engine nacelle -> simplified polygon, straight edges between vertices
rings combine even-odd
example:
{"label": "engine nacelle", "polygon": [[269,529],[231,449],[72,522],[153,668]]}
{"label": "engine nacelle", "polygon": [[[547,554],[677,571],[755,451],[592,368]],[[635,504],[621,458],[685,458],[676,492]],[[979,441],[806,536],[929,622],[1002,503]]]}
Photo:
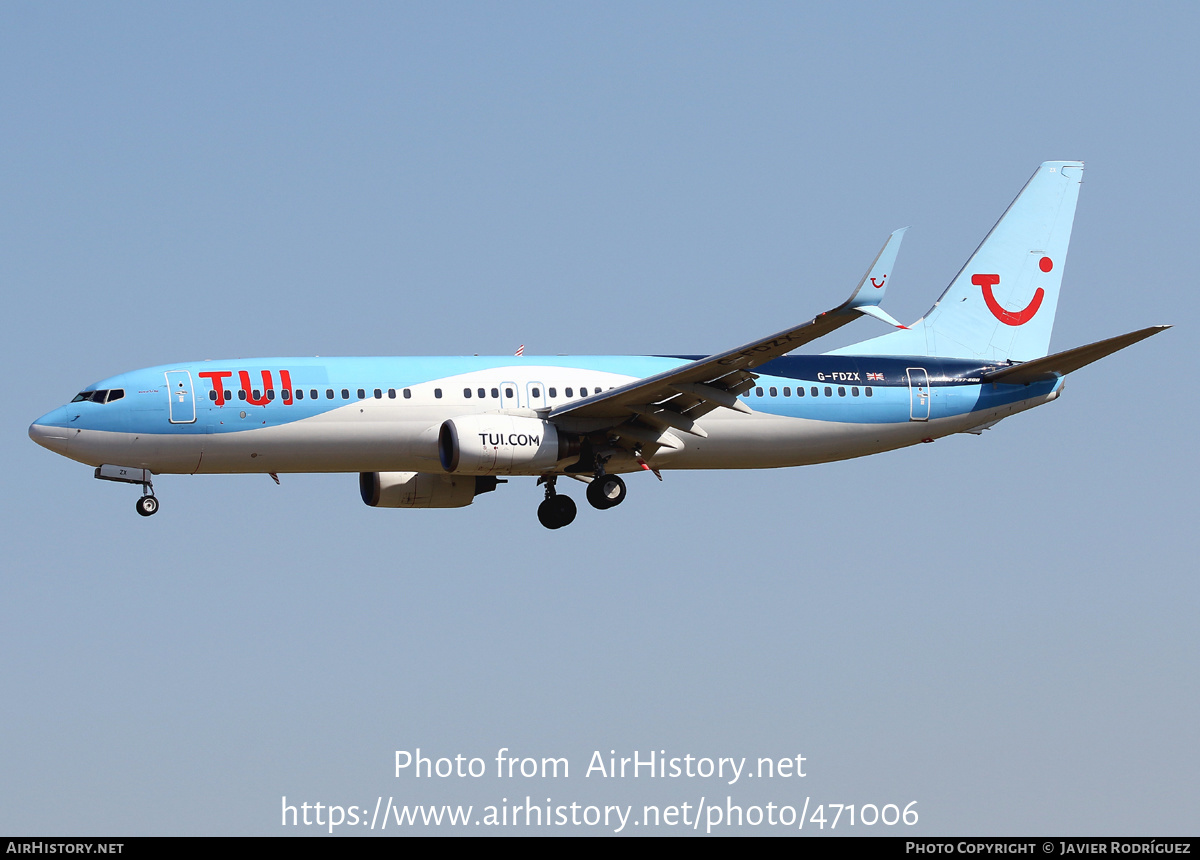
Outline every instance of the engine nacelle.
{"label": "engine nacelle", "polygon": [[366,504],[373,507],[400,508],[443,508],[462,507],[471,504],[476,495],[495,490],[498,479],[479,476],[446,475],[414,472],[371,472],[360,474],[360,494]]}
{"label": "engine nacelle", "polygon": [[572,438],[560,433],[554,424],[535,418],[493,414],[463,416],[445,421],[441,426],[439,434],[439,456],[443,468],[449,473],[482,475],[503,474],[533,474],[552,469],[557,462],[578,453],[578,445]]}

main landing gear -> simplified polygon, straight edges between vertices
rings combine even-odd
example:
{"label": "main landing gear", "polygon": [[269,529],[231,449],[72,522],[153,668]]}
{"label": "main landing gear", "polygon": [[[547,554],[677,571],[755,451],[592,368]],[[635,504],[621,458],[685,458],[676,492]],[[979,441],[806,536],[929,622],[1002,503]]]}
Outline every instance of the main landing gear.
{"label": "main landing gear", "polygon": [[558,495],[555,488],[557,476],[553,475],[539,479],[539,483],[545,483],[546,487],[544,500],[539,506],[537,512],[538,518],[542,525],[549,529],[557,529],[570,524],[575,519],[577,512],[576,504],[571,498],[564,495]]}
{"label": "main landing gear", "polygon": [[589,502],[595,509],[604,510],[614,507],[626,499],[627,491],[625,483],[619,476],[612,474],[599,474],[587,486],[586,495]]}
{"label": "main landing gear", "polygon": [[[558,495],[556,491],[557,475],[548,475],[538,479],[538,484],[545,484],[545,497],[537,511],[538,518],[542,525],[549,529],[557,529],[570,524],[576,518],[577,510],[575,502],[565,495]],[[620,504],[627,497],[627,488],[625,483],[619,476],[605,473],[600,463],[596,474],[588,484],[586,494],[589,503],[596,509],[605,510]]]}

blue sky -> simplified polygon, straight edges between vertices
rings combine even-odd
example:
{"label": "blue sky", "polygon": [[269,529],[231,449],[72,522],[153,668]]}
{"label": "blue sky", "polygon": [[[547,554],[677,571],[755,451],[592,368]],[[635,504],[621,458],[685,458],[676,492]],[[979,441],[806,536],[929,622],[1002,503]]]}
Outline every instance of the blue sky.
{"label": "blue sky", "polygon": [[[919,803],[916,828],[853,827],[851,834],[1152,834],[1195,832],[1197,678],[1194,402],[1178,389],[1193,367],[1197,9],[1191,4],[726,4],[205,4],[5,4],[0,11],[0,270],[8,399],[0,437],[6,558],[0,583],[0,831],[49,834],[281,834],[280,799],[362,806],[376,802],[494,804],[503,797],[637,806],[733,797],[735,803]],[[710,353],[799,321],[844,299],[890,230],[910,224],[885,309],[907,322],[929,306],[1040,162],[1053,158],[1087,161],[1052,347],[1060,350],[1160,322],[1177,328],[1070,377],[1063,399],[985,432],[858,461],[776,472],[682,473],[631,481],[628,502],[553,533],[537,525],[534,481],[517,479],[463,511],[378,511],[361,505],[355,476],[164,477],[155,483],[164,510],[150,521],[133,513],[134,493],[32,444],[26,426],[90,382],[137,367],[194,359],[264,355],[508,354]],[[707,780],[599,780],[582,776],[594,750],[721,757],[806,756],[808,777],[726,786]],[[393,751],[419,747],[428,754],[567,756],[567,780],[418,780],[393,777]],[[865,319],[815,347],[831,348],[883,332]]]}

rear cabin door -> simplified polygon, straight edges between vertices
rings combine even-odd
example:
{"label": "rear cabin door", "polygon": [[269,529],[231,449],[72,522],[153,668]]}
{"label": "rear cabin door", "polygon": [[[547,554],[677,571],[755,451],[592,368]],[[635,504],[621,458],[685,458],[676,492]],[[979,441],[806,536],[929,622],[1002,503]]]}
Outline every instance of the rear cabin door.
{"label": "rear cabin door", "polygon": [[910,391],[910,421],[928,421],[930,416],[931,393],[927,371],[923,368],[907,368],[907,373]]}

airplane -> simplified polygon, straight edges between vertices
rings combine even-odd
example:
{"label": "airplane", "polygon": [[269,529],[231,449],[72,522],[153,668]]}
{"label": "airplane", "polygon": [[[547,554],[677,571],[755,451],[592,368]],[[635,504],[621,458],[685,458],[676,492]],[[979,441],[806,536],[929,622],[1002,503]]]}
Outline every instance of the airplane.
{"label": "airplane", "polygon": [[[560,477],[581,481],[590,506],[602,510],[618,506],[628,495],[624,475],[682,469],[788,468],[874,454],[961,433],[980,433],[1003,419],[1060,397],[1065,375],[1167,328],[1154,326],[1051,355],[1048,351],[1084,164],[1075,160],[1042,163],[927,314],[905,327],[880,308],[905,230],[893,232],[848,300],[814,319],[726,351],[709,355],[271,358],[176,363],[126,373],[95,383],[29,426],[30,438],[49,450],[94,467],[96,478],[142,486],[136,512],[147,517],[159,511],[151,477],[161,474],[266,473],[358,472],[361,500],[378,508],[461,508],[515,476],[535,477],[544,490],[537,519],[550,530],[569,525],[578,514],[574,500],[557,489]],[[854,345],[815,355],[787,354],[865,315],[894,329]]]}

